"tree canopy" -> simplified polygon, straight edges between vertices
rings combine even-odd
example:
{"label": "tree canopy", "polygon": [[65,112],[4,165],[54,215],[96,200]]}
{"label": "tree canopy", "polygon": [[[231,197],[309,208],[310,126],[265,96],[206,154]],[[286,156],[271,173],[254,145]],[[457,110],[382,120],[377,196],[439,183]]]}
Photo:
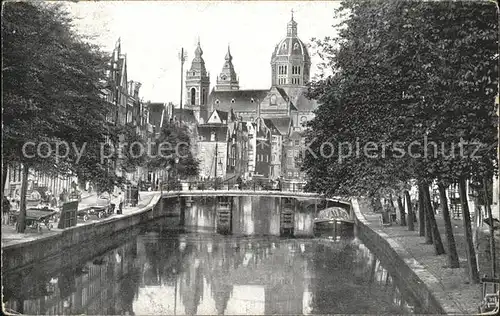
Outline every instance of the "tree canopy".
{"label": "tree canopy", "polygon": [[[470,178],[476,175],[492,174],[496,167],[494,145],[496,140],[496,122],[494,98],[498,91],[497,20],[496,8],[493,3],[377,1],[343,2],[336,16],[342,18],[338,37],[315,41],[326,64],[335,73],[328,78],[322,78],[310,85],[309,96],[321,102],[314,119],[309,124],[307,134],[308,142],[315,140],[311,148],[317,157],[306,152],[303,168],[308,176],[308,189],[328,194],[361,194],[394,186],[412,179],[426,179],[447,178],[453,181],[464,175]],[[326,142],[333,143],[334,153],[329,155],[317,155]],[[476,147],[480,149],[481,158],[471,157]],[[371,142],[378,148],[369,151],[363,148]],[[346,157],[348,144],[354,152]],[[461,141],[465,144],[462,154],[459,145]],[[360,149],[355,153],[356,143]]]}

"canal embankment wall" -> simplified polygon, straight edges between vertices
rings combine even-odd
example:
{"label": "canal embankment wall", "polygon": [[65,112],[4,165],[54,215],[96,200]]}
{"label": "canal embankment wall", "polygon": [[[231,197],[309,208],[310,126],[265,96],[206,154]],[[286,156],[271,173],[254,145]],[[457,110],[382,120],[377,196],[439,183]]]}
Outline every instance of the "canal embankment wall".
{"label": "canal embankment wall", "polygon": [[85,223],[62,230],[54,234],[50,234],[25,242],[2,246],[2,276],[23,270],[30,271],[33,266],[42,267],[46,264],[62,267],[69,266],[81,262],[82,256],[91,257],[107,250],[131,236],[138,233],[137,230],[140,225],[161,217],[179,215],[178,197],[164,197],[162,206],[160,195],[155,195],[147,205],[130,213],[112,217],[100,221]]}
{"label": "canal embankment wall", "polygon": [[393,277],[398,279],[406,291],[410,293],[421,305],[426,312],[432,314],[442,314],[455,313],[443,307],[444,303],[437,299],[435,295],[425,283],[436,279],[428,272],[400,245],[382,230],[372,225],[366,219],[360,209],[360,203],[356,198],[351,201],[355,224],[355,234],[374,254]]}

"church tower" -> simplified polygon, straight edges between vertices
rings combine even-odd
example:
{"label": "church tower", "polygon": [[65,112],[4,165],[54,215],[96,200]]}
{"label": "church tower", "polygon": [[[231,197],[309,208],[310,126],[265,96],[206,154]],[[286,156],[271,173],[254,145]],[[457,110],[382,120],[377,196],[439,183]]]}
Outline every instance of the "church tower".
{"label": "church tower", "polygon": [[272,86],[284,86],[297,87],[304,86],[310,80],[310,68],[311,64],[309,54],[306,45],[298,38],[297,31],[297,23],[294,21],[293,10],[291,19],[287,25],[287,36],[277,44],[273,52],[271,60],[272,76]]}
{"label": "church tower", "polygon": [[220,74],[217,78],[216,90],[221,91],[235,90],[239,90],[239,86],[238,79],[236,75],[232,61],[232,56],[228,45],[228,50],[225,58],[225,62],[222,70]]}
{"label": "church tower", "polygon": [[206,70],[205,63],[202,57],[203,51],[201,47],[199,39],[195,52],[195,56],[192,62],[191,67],[186,73],[186,109],[192,109],[198,122],[202,122],[200,120],[201,118],[204,123],[207,119],[208,113],[208,98],[210,82],[209,74]]}

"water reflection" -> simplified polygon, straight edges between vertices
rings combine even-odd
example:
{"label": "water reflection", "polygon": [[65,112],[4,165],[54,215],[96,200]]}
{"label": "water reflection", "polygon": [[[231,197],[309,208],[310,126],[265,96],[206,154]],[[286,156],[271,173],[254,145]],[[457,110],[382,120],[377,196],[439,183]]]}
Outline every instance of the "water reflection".
{"label": "water reflection", "polygon": [[[314,205],[307,209],[300,204],[301,202],[293,199],[274,197],[241,196],[226,198],[223,203],[228,203],[231,211],[231,233],[235,235],[252,236],[257,235],[280,236],[281,232],[281,212],[291,212],[293,215],[293,221],[292,226],[294,231],[294,235],[300,237],[310,237],[314,236],[313,229]],[[218,225],[217,218],[217,210],[221,208],[220,201],[217,203],[215,198],[210,198],[204,197],[195,199],[193,203],[186,204],[185,217],[185,221],[186,227],[196,228],[196,230],[203,229],[210,231],[215,231]]]}
{"label": "water reflection", "polygon": [[157,224],[121,246],[89,261],[76,268],[38,276],[22,276],[7,281],[4,291],[4,299],[8,308],[28,314],[184,315],[203,314],[300,314],[355,313],[371,314],[380,313],[409,313],[415,304],[400,290],[398,285],[365,246],[352,238],[286,239],[275,237],[224,236],[210,233],[182,233],[166,230]]}

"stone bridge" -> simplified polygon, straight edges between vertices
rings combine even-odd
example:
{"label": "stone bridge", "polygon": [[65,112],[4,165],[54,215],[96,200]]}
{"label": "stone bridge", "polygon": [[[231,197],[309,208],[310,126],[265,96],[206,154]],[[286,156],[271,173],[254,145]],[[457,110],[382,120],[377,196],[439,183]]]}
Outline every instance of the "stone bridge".
{"label": "stone bridge", "polygon": [[[320,194],[301,192],[282,191],[272,190],[267,191],[261,190],[183,190],[181,191],[164,191],[161,193],[163,198],[174,197],[195,197],[199,196],[208,197],[223,197],[246,196],[266,196],[273,197],[296,198],[299,200],[314,200],[312,199],[331,201],[336,206],[349,210],[351,209],[351,205],[350,200],[344,197],[336,197],[326,198]],[[160,191],[155,192],[160,194]]]}
{"label": "stone bridge", "polygon": [[[299,212],[313,214],[313,223],[326,223],[334,221],[349,222],[353,222],[353,214],[350,201],[344,197],[336,197],[326,198],[320,194],[312,193],[283,191],[271,190],[267,191],[263,190],[234,190],[193,190],[165,191],[161,192],[163,198],[176,197],[186,198],[187,205],[190,206],[193,202],[192,198],[203,198],[210,197],[217,198],[217,203],[219,212],[227,212],[223,210],[231,207],[228,199],[235,197],[267,197],[278,198],[284,203],[281,204],[283,216],[287,217],[290,212],[296,213]],[[230,218],[231,214],[228,213],[222,216]],[[290,221],[290,226],[294,219],[287,220],[285,217],[284,221]]]}

